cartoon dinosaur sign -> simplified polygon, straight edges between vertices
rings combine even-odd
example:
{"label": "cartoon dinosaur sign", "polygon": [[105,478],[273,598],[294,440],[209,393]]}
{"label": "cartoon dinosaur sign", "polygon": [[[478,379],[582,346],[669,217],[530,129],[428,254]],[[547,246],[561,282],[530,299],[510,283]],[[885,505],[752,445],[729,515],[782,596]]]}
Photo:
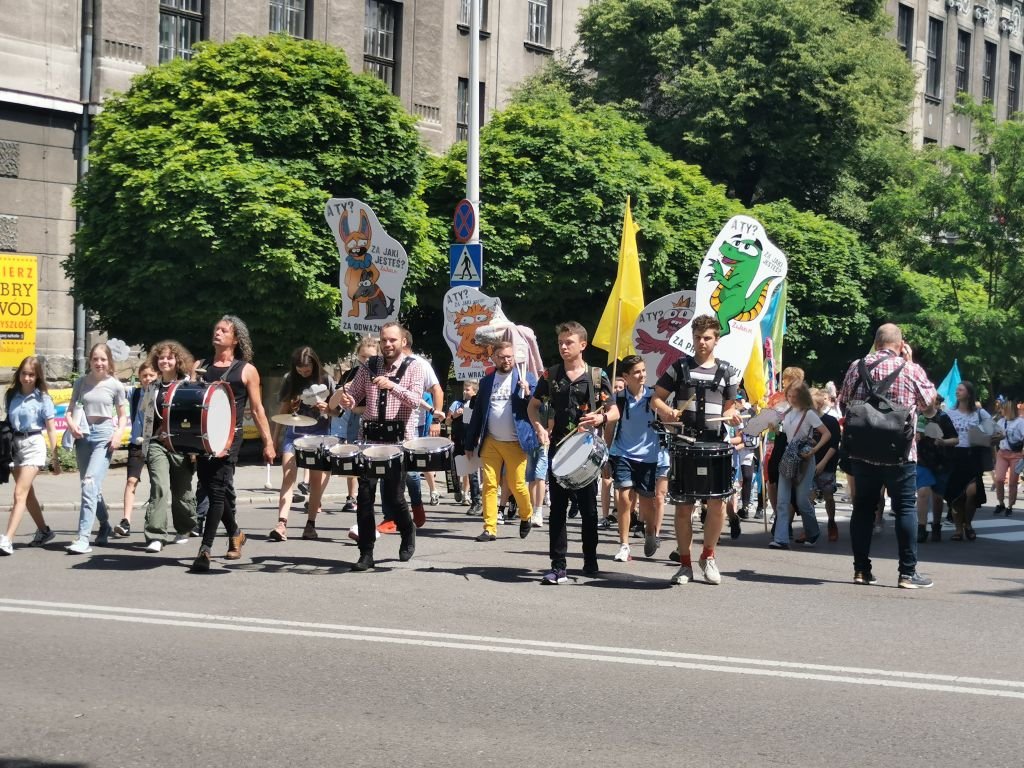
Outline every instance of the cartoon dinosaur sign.
{"label": "cartoon dinosaur sign", "polygon": [[[715,350],[716,357],[744,370],[751,354],[756,329],[769,304],[772,295],[786,277],[788,264],[784,253],[769,240],[762,224],[748,216],[734,216],[722,229],[709,249],[699,272],[694,316],[708,314],[716,316],[722,327],[721,338]],[[693,354],[692,335],[684,328],[674,333],[669,343],[674,347],[688,354]]]}
{"label": "cartoon dinosaur sign", "polygon": [[408,272],[408,258],[404,247],[388,234],[380,224],[373,210],[364,203],[354,198],[332,198],[325,206],[325,219],[335,237],[341,258],[339,285],[342,296],[341,330],[364,334],[377,334],[385,322],[396,319],[401,303],[401,290]]}
{"label": "cartoon dinosaur sign", "polygon": [[666,371],[672,363],[682,355],[681,351],[669,343],[674,334],[687,326],[694,315],[697,294],[693,291],[678,291],[662,297],[646,305],[638,317],[633,330],[633,344],[639,354],[643,357],[648,373],[648,378],[652,383]]}
{"label": "cartoon dinosaur sign", "polygon": [[456,380],[462,381],[482,378],[490,364],[491,347],[477,341],[477,331],[497,321],[505,321],[500,299],[487,296],[477,289],[470,287],[453,287],[446,293],[443,304],[445,320],[443,335],[452,353]]}

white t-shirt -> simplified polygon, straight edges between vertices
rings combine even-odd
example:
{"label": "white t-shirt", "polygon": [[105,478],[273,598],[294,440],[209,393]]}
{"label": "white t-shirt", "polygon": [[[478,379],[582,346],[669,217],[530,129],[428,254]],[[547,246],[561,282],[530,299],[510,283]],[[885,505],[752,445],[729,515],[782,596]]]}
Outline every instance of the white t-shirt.
{"label": "white t-shirt", "polygon": [[423,372],[423,381],[424,391],[429,391],[431,388],[440,384],[439,378],[429,362],[420,356],[413,354],[410,357],[419,363]]}
{"label": "white t-shirt", "polygon": [[955,408],[947,409],[946,413],[951,420],[958,434],[958,448],[966,448],[971,447],[969,436],[971,427],[979,427],[983,419],[987,420],[991,416],[983,409],[978,409],[970,413],[963,413]]}
{"label": "white t-shirt", "polygon": [[512,388],[512,372],[505,374],[495,372],[493,386],[489,405],[490,411],[488,415],[487,431],[490,436],[499,441],[513,441],[518,440],[513,419],[513,412],[511,404]]}
{"label": "white t-shirt", "polygon": [[790,444],[800,439],[812,437],[813,431],[824,425],[817,413],[812,410],[804,411],[791,407],[783,419],[782,427]]}
{"label": "white t-shirt", "polygon": [[1008,451],[1011,450],[1010,443],[1014,443],[1024,441],[1024,419],[1019,417],[1009,420],[1004,418],[999,420],[999,425],[1003,430],[1006,436],[999,442],[999,449]]}

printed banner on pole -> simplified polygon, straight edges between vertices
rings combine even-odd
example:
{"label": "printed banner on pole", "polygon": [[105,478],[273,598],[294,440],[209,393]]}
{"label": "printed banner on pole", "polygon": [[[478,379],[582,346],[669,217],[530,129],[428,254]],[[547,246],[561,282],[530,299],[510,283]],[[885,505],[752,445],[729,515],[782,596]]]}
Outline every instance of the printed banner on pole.
{"label": "printed banner on pole", "polygon": [[[709,249],[699,272],[696,290],[697,298],[695,316],[707,314],[716,316],[722,326],[721,337],[715,349],[715,357],[726,361],[742,371],[746,368],[752,349],[755,331],[775,291],[786,277],[788,264],[784,253],[768,239],[763,226],[750,216],[739,215],[729,220]],[[686,328],[675,333],[669,342],[687,354],[693,354],[692,336]]]}
{"label": "printed banner on pole", "polygon": [[489,345],[477,341],[476,337],[479,330],[496,322],[505,320],[500,299],[489,297],[474,287],[453,287],[446,293],[443,304],[445,321],[443,335],[452,353],[455,378],[460,381],[481,379],[491,365],[491,350]]}
{"label": "printed banner on pole", "polygon": [[24,358],[35,353],[38,312],[38,268],[36,255],[4,254],[0,258],[0,366],[17,367]]}
{"label": "printed banner on pole", "polygon": [[325,206],[325,218],[336,240],[341,258],[339,285],[342,296],[341,330],[363,334],[377,334],[386,322],[397,320],[401,302],[401,292],[409,267],[408,258],[404,247],[384,230],[372,209],[358,199],[350,198],[331,198]]}
{"label": "printed banner on pole", "polygon": [[693,317],[696,304],[696,292],[688,290],[675,292],[659,298],[644,307],[635,324],[632,333],[633,345],[644,360],[649,383],[653,384],[683,353],[669,343],[674,334],[685,329]]}

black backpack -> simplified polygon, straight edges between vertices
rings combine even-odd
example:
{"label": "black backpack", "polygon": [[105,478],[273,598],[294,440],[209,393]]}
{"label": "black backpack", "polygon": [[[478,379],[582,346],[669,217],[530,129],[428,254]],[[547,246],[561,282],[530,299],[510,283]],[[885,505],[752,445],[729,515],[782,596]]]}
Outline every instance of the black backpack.
{"label": "black backpack", "polygon": [[851,406],[847,409],[843,436],[843,445],[850,458],[880,465],[898,465],[906,462],[914,439],[915,426],[912,416],[913,409],[895,403],[886,396],[888,391],[905,366],[904,361],[886,377],[875,383],[869,374],[882,360],[878,360],[869,367],[861,358],[859,365],[860,380],[868,391],[866,400]]}

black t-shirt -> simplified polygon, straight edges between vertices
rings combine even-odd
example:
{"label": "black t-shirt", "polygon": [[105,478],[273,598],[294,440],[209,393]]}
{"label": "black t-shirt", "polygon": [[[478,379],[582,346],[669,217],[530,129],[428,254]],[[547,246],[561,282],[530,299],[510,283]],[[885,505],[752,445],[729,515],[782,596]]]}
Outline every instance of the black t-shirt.
{"label": "black t-shirt", "polygon": [[826,465],[823,471],[828,472],[835,472],[838,465],[840,444],[841,442],[841,430],[838,420],[832,415],[826,413],[820,415],[822,423],[828,430],[830,434],[830,441],[823,446],[816,454],[815,459],[816,463],[821,461],[830,449],[834,450],[833,454]]}
{"label": "black t-shirt", "polygon": [[933,417],[928,417],[923,414],[918,414],[918,428],[917,463],[926,468],[936,471],[943,471],[949,468],[950,460],[950,448],[938,445],[934,439],[924,435],[922,430],[931,422],[938,424],[941,429],[944,438],[958,437],[957,431],[951,419],[945,412],[937,411]]}
{"label": "black t-shirt", "polygon": [[[563,365],[559,364],[553,377],[550,376],[551,370],[547,368],[533,391],[533,397],[542,401],[548,401],[553,409],[554,427],[551,437],[553,444],[559,441],[574,428],[590,409],[591,368],[587,367],[583,374],[573,382],[568,379]],[[600,392],[595,395],[595,407],[599,407],[610,400],[612,395],[611,383],[606,373],[600,370]]]}

